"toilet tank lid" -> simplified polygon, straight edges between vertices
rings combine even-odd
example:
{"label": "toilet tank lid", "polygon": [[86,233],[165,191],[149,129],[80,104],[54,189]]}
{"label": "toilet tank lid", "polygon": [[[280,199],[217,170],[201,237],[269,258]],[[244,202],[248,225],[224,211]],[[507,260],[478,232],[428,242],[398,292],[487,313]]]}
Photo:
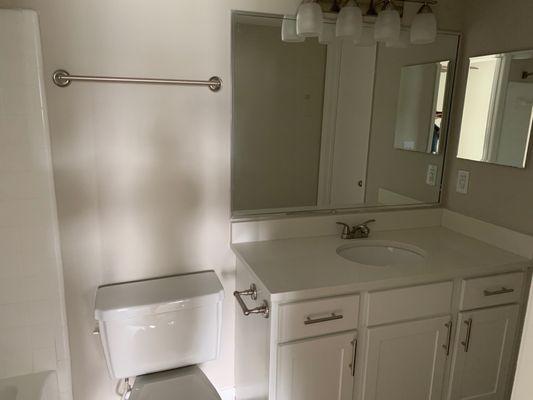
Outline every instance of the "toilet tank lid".
{"label": "toilet tank lid", "polygon": [[95,304],[95,319],[102,321],[128,319],[146,315],[155,314],[208,305],[222,301],[224,297],[223,287],[214,271],[205,271],[203,272],[152,279],[147,280],[102,286],[97,289]]}

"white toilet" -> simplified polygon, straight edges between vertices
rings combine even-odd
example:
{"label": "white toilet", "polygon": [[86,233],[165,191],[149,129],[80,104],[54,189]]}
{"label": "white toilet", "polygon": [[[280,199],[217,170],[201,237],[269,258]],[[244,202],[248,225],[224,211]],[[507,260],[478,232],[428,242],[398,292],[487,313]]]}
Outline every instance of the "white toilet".
{"label": "white toilet", "polygon": [[100,335],[110,375],[116,379],[136,377],[128,400],[221,400],[211,382],[195,364],[217,359],[220,343],[223,291],[221,283],[213,271],[203,272],[99,287],[96,294],[95,317],[98,321]]}

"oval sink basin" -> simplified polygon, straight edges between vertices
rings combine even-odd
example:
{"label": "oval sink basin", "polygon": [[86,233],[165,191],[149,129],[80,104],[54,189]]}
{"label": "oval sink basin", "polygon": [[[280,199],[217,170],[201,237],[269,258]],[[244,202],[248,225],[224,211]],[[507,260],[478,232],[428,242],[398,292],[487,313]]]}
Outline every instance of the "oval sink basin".
{"label": "oval sink basin", "polygon": [[370,266],[378,266],[411,265],[418,264],[425,259],[425,252],[418,247],[403,243],[388,241],[370,241],[364,240],[364,241],[348,243],[337,248],[337,254],[350,261]]}

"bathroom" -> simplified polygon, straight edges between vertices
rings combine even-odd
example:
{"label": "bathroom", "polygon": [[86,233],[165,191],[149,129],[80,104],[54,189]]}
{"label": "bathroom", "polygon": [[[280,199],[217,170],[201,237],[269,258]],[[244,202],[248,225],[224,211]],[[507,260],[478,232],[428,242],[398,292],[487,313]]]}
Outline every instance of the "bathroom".
{"label": "bathroom", "polygon": [[[283,43],[281,35],[282,16],[295,17],[300,0],[97,1],[77,0],[0,0],[0,319],[0,380],[34,374],[34,382],[20,382],[21,387],[56,385],[51,400],[113,400],[124,396],[124,383],[110,376],[95,314],[96,290],[107,285],[214,270],[223,288],[219,355],[200,367],[222,399],[287,399],[274,382],[278,371],[270,358],[282,344],[269,333],[281,319],[278,305],[303,304],[310,300],[361,296],[346,307],[359,307],[358,327],[351,325],[341,332],[357,332],[358,356],[348,340],[347,357],[357,355],[350,389],[339,394],[338,399],[385,399],[384,395],[366,392],[364,375],[367,344],[369,295],[409,286],[407,281],[378,289],[356,287],[354,282],[342,282],[340,292],[315,288],[305,296],[275,300],[256,272],[253,281],[259,289],[257,300],[241,295],[245,307],[263,307],[266,300],[271,315],[245,315],[233,292],[247,290],[252,282],[239,272],[252,272],[253,247],[306,238],[330,237],[335,242],[331,256],[339,269],[361,268],[335,253],[336,248],[369,241],[409,242],[392,236],[398,230],[436,229],[471,239],[494,257],[520,257],[520,268],[471,272],[467,279],[523,273],[521,298],[508,303],[521,306],[505,384],[496,384],[498,392],[472,396],[451,393],[454,352],[463,350],[465,328],[457,301],[463,276],[440,275],[426,283],[453,282],[451,310],[376,324],[380,327],[451,315],[453,336],[439,326],[438,344],[451,338],[450,353],[442,362],[442,394],[417,393],[408,398],[530,399],[533,388],[529,378],[533,367],[533,319],[526,311],[533,253],[533,169],[528,142],[522,144],[523,156],[516,165],[461,153],[468,130],[462,129],[468,97],[468,74],[481,68],[468,58],[532,50],[531,1],[475,0],[441,0],[429,3],[445,41],[425,45],[348,47],[356,56],[348,60],[362,72],[343,75],[348,84],[326,85],[340,74],[326,74],[327,65],[309,64],[302,78],[322,73],[321,97],[333,96],[329,89],[361,85],[369,96],[348,89],[344,94],[350,111],[339,125],[334,112],[309,114],[277,99],[281,122],[297,111],[314,135],[313,150],[290,150],[307,143],[288,135],[299,125],[273,125],[288,144],[242,141],[240,116],[248,112],[261,128],[275,119],[268,113],[254,116],[252,106],[263,104],[239,100],[243,94],[268,101],[275,94],[266,78],[255,81],[256,91],[239,91],[240,80],[254,77],[238,74],[238,53],[247,43],[235,27],[240,20],[273,19],[280,46],[312,46],[323,60],[346,40],[319,46],[314,36],[299,43]],[[261,193],[260,200],[288,191],[303,196],[306,190],[291,191],[290,177],[303,176],[304,166],[316,167],[326,149],[316,147],[328,126],[366,132],[366,143],[348,143],[339,149],[360,151],[350,159],[367,170],[359,176],[343,175],[359,200],[337,206],[328,205],[325,196],[298,204],[239,205],[239,193]],[[400,63],[410,66],[448,61],[439,144],[415,151],[395,144],[396,97],[402,67],[395,74],[386,69]],[[74,81],[62,88],[51,79],[56,70],[66,70],[71,75],[204,80],[219,76],[222,83],[218,92],[200,86]],[[240,167],[261,166],[263,161],[285,186],[241,187],[268,179],[236,180]],[[351,227],[371,219],[368,238],[341,239],[343,221]],[[405,33],[422,3],[394,1],[402,15]],[[0,389],[0,400],[42,399],[46,397],[20,395],[8,385]],[[317,167],[313,172],[312,193],[325,193],[320,177],[328,174]],[[263,144],[264,153],[238,152],[241,146]],[[304,326],[322,327],[351,321],[345,314],[343,319]],[[387,144],[386,152],[368,152],[376,141]],[[309,270],[301,278],[302,285],[320,274]],[[33,122],[13,130],[13,118]],[[365,30],[374,29],[375,18],[366,16]],[[460,243],[448,238],[441,247],[452,244],[460,255]],[[292,257],[287,247],[271,257]],[[391,400],[406,400],[400,386]],[[411,309],[429,302],[421,294]],[[41,105],[23,95],[36,92]],[[404,61],[409,53],[421,58],[417,62]],[[279,285],[292,277],[289,266]],[[357,2],[365,14],[370,1]],[[267,74],[269,62],[255,64]],[[338,337],[334,331],[310,336]],[[248,139],[262,130],[246,130]],[[303,335],[286,343],[307,341]],[[467,117],[483,112],[468,109]],[[43,379],[42,371],[56,371]],[[425,50],[436,52],[424,59]],[[25,131],[28,138],[12,133]],[[471,344],[475,350],[475,326]],[[332,1],[322,4],[327,11]],[[292,391],[295,400],[302,394]]]}

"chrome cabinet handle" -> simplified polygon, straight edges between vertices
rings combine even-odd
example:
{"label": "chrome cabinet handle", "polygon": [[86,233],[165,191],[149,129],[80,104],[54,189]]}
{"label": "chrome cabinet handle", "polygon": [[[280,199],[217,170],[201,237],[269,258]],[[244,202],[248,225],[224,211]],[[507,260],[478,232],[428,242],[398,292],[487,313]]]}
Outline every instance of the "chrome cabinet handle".
{"label": "chrome cabinet handle", "polygon": [[351,372],[352,376],[355,376],[355,370],[357,355],[357,350],[358,342],[355,338],[350,342],[353,347],[353,356],[351,364],[349,364],[350,369],[351,367]]}
{"label": "chrome cabinet handle", "polygon": [[449,356],[450,352],[451,345],[452,329],[453,324],[452,321],[448,321],[445,325],[448,331],[447,341],[445,345],[444,343],[442,346],[445,350],[446,352],[446,356]]}
{"label": "chrome cabinet handle", "polygon": [[251,314],[262,314],[264,318],[269,318],[270,309],[267,301],[263,299],[263,304],[254,308],[249,309],[246,304],[242,298],[242,296],[250,296],[253,300],[257,300],[257,290],[256,285],[252,283],[249,289],[241,291],[234,291],[233,294],[240,306],[242,310],[244,315],[247,316]]}
{"label": "chrome cabinet handle", "polygon": [[484,296],[491,296],[509,293],[515,292],[513,288],[509,288],[503,287],[499,290],[492,291],[488,290],[484,290]]}
{"label": "chrome cabinet handle", "polygon": [[308,316],[304,322],[305,325],[309,325],[319,323],[335,320],[342,319],[343,315],[341,314],[331,313],[331,316],[320,318],[312,319],[312,318]]}
{"label": "chrome cabinet handle", "polygon": [[470,344],[471,335],[472,327],[472,322],[473,322],[472,318],[468,318],[470,319],[464,321],[464,322],[467,326],[467,330],[465,340],[460,343],[464,346],[464,351],[467,352],[468,352]]}

